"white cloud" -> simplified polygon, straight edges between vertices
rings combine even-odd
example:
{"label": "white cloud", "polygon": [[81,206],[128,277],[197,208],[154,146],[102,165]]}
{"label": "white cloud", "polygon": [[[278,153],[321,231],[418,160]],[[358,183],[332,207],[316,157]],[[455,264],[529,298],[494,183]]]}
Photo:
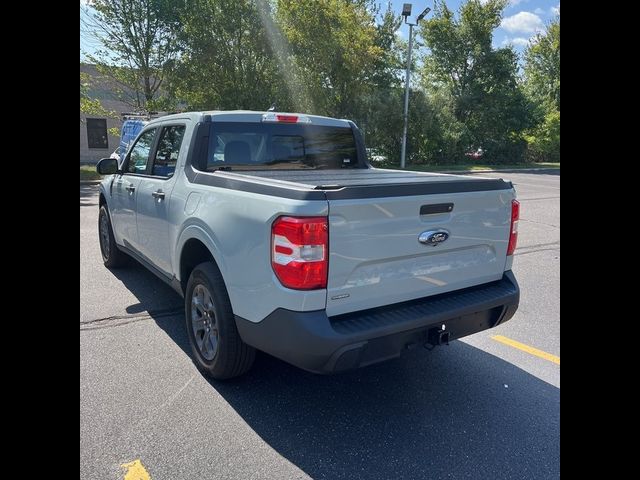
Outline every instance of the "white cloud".
{"label": "white cloud", "polygon": [[[530,1],[528,0],[509,0],[509,2],[508,6],[511,7],[516,6],[521,3],[526,3]],[[488,3],[489,0],[480,0],[480,3],[484,5],[487,3]]]}
{"label": "white cloud", "polygon": [[510,32],[534,33],[538,31],[542,31],[544,27],[544,24],[539,16],[530,12],[523,11],[502,20],[501,27]]}
{"label": "white cloud", "polygon": [[525,47],[529,45],[529,39],[521,37],[516,37],[511,39],[507,38],[506,38],[502,41],[502,45],[505,46],[511,44],[515,46],[518,46]]}
{"label": "white cloud", "polygon": [[534,10],[535,15],[536,14],[541,15],[545,13],[545,12],[542,8],[538,7]]}
{"label": "white cloud", "polygon": [[553,15],[559,15],[560,13],[560,4],[556,5],[558,6],[554,6],[550,7],[550,13]]}

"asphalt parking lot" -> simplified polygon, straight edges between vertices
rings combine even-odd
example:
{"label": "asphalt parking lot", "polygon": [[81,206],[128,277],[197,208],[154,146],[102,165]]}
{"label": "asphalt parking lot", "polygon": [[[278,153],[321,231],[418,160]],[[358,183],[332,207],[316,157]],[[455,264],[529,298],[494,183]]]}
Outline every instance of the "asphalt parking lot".
{"label": "asphalt parking lot", "polygon": [[322,376],[307,373],[262,353],[253,368],[246,376],[222,384],[205,379],[191,362],[180,296],[139,265],[111,272],[102,265],[97,236],[97,185],[80,186],[80,454],[82,479],[123,479],[127,469],[143,469],[151,479],[211,479],[216,478],[271,479],[295,478],[348,479],[430,478],[559,479],[560,342],[559,291],[560,219],[560,171],[482,174],[513,180],[521,203],[518,247],[513,268],[521,288],[521,306],[511,322],[430,351],[415,349],[399,359],[340,375]]}

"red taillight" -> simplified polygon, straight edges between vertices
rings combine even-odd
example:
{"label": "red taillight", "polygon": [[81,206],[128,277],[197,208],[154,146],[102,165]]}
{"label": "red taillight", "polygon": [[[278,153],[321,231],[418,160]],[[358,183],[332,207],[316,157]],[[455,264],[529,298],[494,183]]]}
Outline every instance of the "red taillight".
{"label": "red taillight", "polygon": [[326,217],[294,217],[284,216],[275,220],[272,226],[272,244],[271,257],[272,267],[281,284],[288,288],[301,290],[322,289],[327,287],[328,261],[328,225]]}
{"label": "red taillight", "polygon": [[508,246],[507,255],[508,256],[513,254],[516,248],[517,239],[518,233],[518,225],[520,209],[520,204],[518,200],[514,199],[512,201],[511,216],[510,233]]}

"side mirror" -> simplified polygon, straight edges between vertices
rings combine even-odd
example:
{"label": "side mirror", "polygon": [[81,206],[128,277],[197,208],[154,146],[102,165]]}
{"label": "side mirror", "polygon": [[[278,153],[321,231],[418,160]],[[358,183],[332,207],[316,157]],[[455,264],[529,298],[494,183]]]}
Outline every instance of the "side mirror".
{"label": "side mirror", "polygon": [[114,174],[118,172],[118,163],[117,159],[111,158],[103,158],[97,163],[96,168],[97,173],[101,175],[109,175]]}

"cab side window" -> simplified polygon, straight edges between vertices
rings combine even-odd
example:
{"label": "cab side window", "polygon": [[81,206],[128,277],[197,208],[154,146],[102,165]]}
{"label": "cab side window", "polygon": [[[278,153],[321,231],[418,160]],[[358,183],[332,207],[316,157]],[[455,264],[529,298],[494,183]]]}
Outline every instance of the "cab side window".
{"label": "cab side window", "polygon": [[153,164],[152,175],[170,177],[174,174],[185,130],[185,125],[175,125],[162,128]]}
{"label": "cab side window", "polygon": [[149,161],[150,152],[153,145],[156,129],[151,129],[142,133],[131,150],[127,167],[127,173],[142,174],[146,173],[146,169]]}

